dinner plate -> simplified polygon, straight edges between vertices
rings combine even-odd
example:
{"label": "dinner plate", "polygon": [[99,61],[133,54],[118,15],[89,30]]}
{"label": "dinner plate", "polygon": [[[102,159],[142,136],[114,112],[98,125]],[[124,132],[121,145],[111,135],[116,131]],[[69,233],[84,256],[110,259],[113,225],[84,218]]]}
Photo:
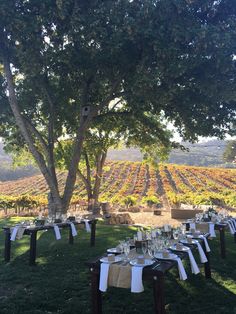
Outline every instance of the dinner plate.
{"label": "dinner plate", "polygon": [[122,253],[121,250],[117,250],[117,248],[111,248],[107,249],[107,252],[110,253]]}
{"label": "dinner plate", "polygon": [[187,251],[190,249],[187,247],[183,246],[182,249],[177,249],[175,245],[171,246],[170,247],[171,250],[180,251],[184,251],[182,252]]}
{"label": "dinner plate", "polygon": [[139,264],[137,259],[134,259],[130,261],[130,264],[133,266],[137,266],[142,267],[149,266],[153,264],[154,264],[155,261],[150,259],[146,259],[144,260],[144,264]]}
{"label": "dinner plate", "polygon": [[155,256],[155,258],[160,259],[168,259],[166,260],[171,259],[176,259],[178,256],[177,255],[173,253],[169,253],[169,257],[163,257],[162,253],[160,252],[161,253],[156,253]]}
{"label": "dinner plate", "polygon": [[201,238],[205,235],[204,234],[200,234],[198,235],[194,235],[193,238]]}
{"label": "dinner plate", "polygon": [[180,242],[184,244],[197,244],[198,242],[198,241],[193,239],[192,242],[193,243],[188,243],[187,240],[181,240]]}
{"label": "dinner plate", "polygon": [[114,261],[110,261],[109,262],[108,257],[104,257],[100,259],[100,262],[105,263],[111,263],[109,264],[114,263],[115,263],[119,262],[123,260],[123,257],[119,256],[115,256],[115,260]]}

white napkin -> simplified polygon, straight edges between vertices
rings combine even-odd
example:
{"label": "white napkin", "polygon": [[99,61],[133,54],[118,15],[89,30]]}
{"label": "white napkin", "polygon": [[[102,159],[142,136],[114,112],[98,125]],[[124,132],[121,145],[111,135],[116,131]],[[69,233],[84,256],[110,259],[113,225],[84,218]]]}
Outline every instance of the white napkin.
{"label": "white napkin", "polygon": [[195,222],[190,222],[190,229],[196,229],[196,225]]}
{"label": "white napkin", "polygon": [[201,235],[200,234],[199,238],[203,239],[205,244],[206,251],[209,252],[211,251],[207,240],[205,236]]}
{"label": "white napkin", "polygon": [[54,225],[54,229],[56,240],[60,240],[61,238],[61,236],[59,228],[57,225]]}
{"label": "white napkin", "polygon": [[138,241],[142,241],[142,233],[143,232],[139,231],[137,233],[137,239]]}
{"label": "white napkin", "polygon": [[21,226],[16,226],[12,229],[14,230],[12,231],[10,240],[13,241],[15,241],[17,234],[18,230],[20,227]]}
{"label": "white napkin", "polygon": [[134,266],[132,267],[131,280],[131,292],[135,293],[139,293],[144,291],[143,283],[142,281],[142,277],[143,267],[138,266]]}
{"label": "white napkin", "polygon": [[230,220],[227,222],[230,230],[230,232],[233,236],[235,232],[233,226],[231,225],[231,221]]}
{"label": "white napkin", "polygon": [[21,239],[23,237],[25,229],[27,228],[20,226],[17,231],[16,238],[17,239]]}
{"label": "white napkin", "polygon": [[180,280],[185,280],[187,279],[187,275],[182,262],[180,258],[178,257],[174,259],[176,260],[178,264],[178,268],[179,272]]}
{"label": "white napkin", "polygon": [[232,227],[234,231],[235,233],[236,231],[235,223],[233,219],[230,219],[230,222]]}
{"label": "white napkin", "polygon": [[103,292],[106,292],[108,284],[108,279],[110,264],[108,263],[101,263],[100,268],[101,266],[100,271],[100,277],[99,286],[99,290]]}
{"label": "white napkin", "polygon": [[200,243],[196,240],[196,242],[198,249],[200,257],[201,263],[206,263],[208,261],[206,256],[204,252]]}
{"label": "white napkin", "polygon": [[200,271],[193,255],[190,248],[188,248],[187,252],[189,257],[191,268],[192,273],[194,274],[198,274]]}
{"label": "white napkin", "polygon": [[216,237],[215,228],[215,224],[213,223],[209,223],[209,229],[210,237]]}
{"label": "white napkin", "polygon": [[73,237],[77,236],[77,231],[75,227],[74,223],[70,222],[71,232],[72,230],[72,235]]}
{"label": "white napkin", "polygon": [[235,233],[236,231],[236,220],[232,218],[231,220],[234,227]]}
{"label": "white napkin", "polygon": [[90,228],[89,220],[88,219],[84,219],[86,231],[89,232],[91,232],[91,226]]}

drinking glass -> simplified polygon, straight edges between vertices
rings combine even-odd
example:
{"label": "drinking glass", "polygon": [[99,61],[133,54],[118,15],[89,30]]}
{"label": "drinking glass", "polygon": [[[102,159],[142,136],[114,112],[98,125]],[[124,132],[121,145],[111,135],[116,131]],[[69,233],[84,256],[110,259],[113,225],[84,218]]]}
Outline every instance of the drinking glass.
{"label": "drinking glass", "polygon": [[124,241],[130,245],[131,238],[130,237],[126,237],[125,239],[126,240]]}
{"label": "drinking glass", "polygon": [[151,232],[150,231],[146,231],[146,238],[147,240],[151,240]]}
{"label": "drinking glass", "polygon": [[147,242],[142,242],[142,250],[144,257],[147,253],[148,249]]}
{"label": "drinking glass", "polygon": [[125,261],[126,261],[130,260],[128,258],[128,256],[130,252],[130,246],[129,242],[125,242],[123,245],[123,248],[125,256]]}
{"label": "drinking glass", "polygon": [[66,222],[67,220],[67,215],[66,214],[62,214],[61,217],[62,222]]}
{"label": "drinking glass", "polygon": [[162,235],[162,231],[159,227],[157,230],[157,233],[160,237]]}
{"label": "drinking glass", "polygon": [[174,241],[175,239],[177,241],[179,237],[179,229],[174,229],[173,234]]}
{"label": "drinking glass", "polygon": [[124,249],[125,241],[121,240],[120,239],[119,244],[121,252],[122,253],[124,253]]}
{"label": "drinking glass", "polygon": [[148,252],[149,256],[153,259],[155,257],[156,251],[156,246],[153,244],[152,244],[148,246]]}

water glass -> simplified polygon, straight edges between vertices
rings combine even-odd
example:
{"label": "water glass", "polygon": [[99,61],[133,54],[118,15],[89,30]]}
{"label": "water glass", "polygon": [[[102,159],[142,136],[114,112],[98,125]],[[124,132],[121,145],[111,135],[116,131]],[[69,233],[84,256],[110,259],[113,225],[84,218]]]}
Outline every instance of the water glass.
{"label": "water glass", "polygon": [[153,244],[152,244],[148,246],[148,253],[151,258],[154,258],[156,253],[156,246]]}
{"label": "water glass", "polygon": [[147,253],[148,249],[148,247],[147,242],[145,242],[143,241],[141,246],[144,257]]}
{"label": "water glass", "polygon": [[130,252],[130,246],[129,242],[125,242],[123,245],[123,248],[125,256],[125,261],[128,261],[128,256]]}

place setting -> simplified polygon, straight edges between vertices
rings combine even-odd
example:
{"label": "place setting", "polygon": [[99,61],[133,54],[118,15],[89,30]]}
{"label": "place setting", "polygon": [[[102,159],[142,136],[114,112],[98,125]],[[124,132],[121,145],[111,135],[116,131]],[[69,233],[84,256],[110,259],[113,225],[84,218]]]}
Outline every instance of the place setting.
{"label": "place setting", "polygon": [[[101,258],[100,279],[100,283],[99,287],[100,291],[105,292],[109,286],[123,287],[130,288],[131,292],[138,293],[143,292],[144,288],[143,287],[142,280],[143,270],[147,268],[153,271],[158,270],[161,265],[172,265],[176,264],[178,268],[180,280],[187,280],[187,275],[181,259],[183,253],[186,252],[190,257],[192,272],[196,274],[199,273],[194,257],[188,253],[190,249],[183,246],[180,247],[178,242],[179,234],[174,231],[175,238],[171,240],[171,230],[168,228],[163,228],[163,230],[153,230],[145,232],[145,233],[139,230],[132,241],[121,241],[117,247],[107,249],[107,256]],[[123,278],[123,283],[121,278]]]}

